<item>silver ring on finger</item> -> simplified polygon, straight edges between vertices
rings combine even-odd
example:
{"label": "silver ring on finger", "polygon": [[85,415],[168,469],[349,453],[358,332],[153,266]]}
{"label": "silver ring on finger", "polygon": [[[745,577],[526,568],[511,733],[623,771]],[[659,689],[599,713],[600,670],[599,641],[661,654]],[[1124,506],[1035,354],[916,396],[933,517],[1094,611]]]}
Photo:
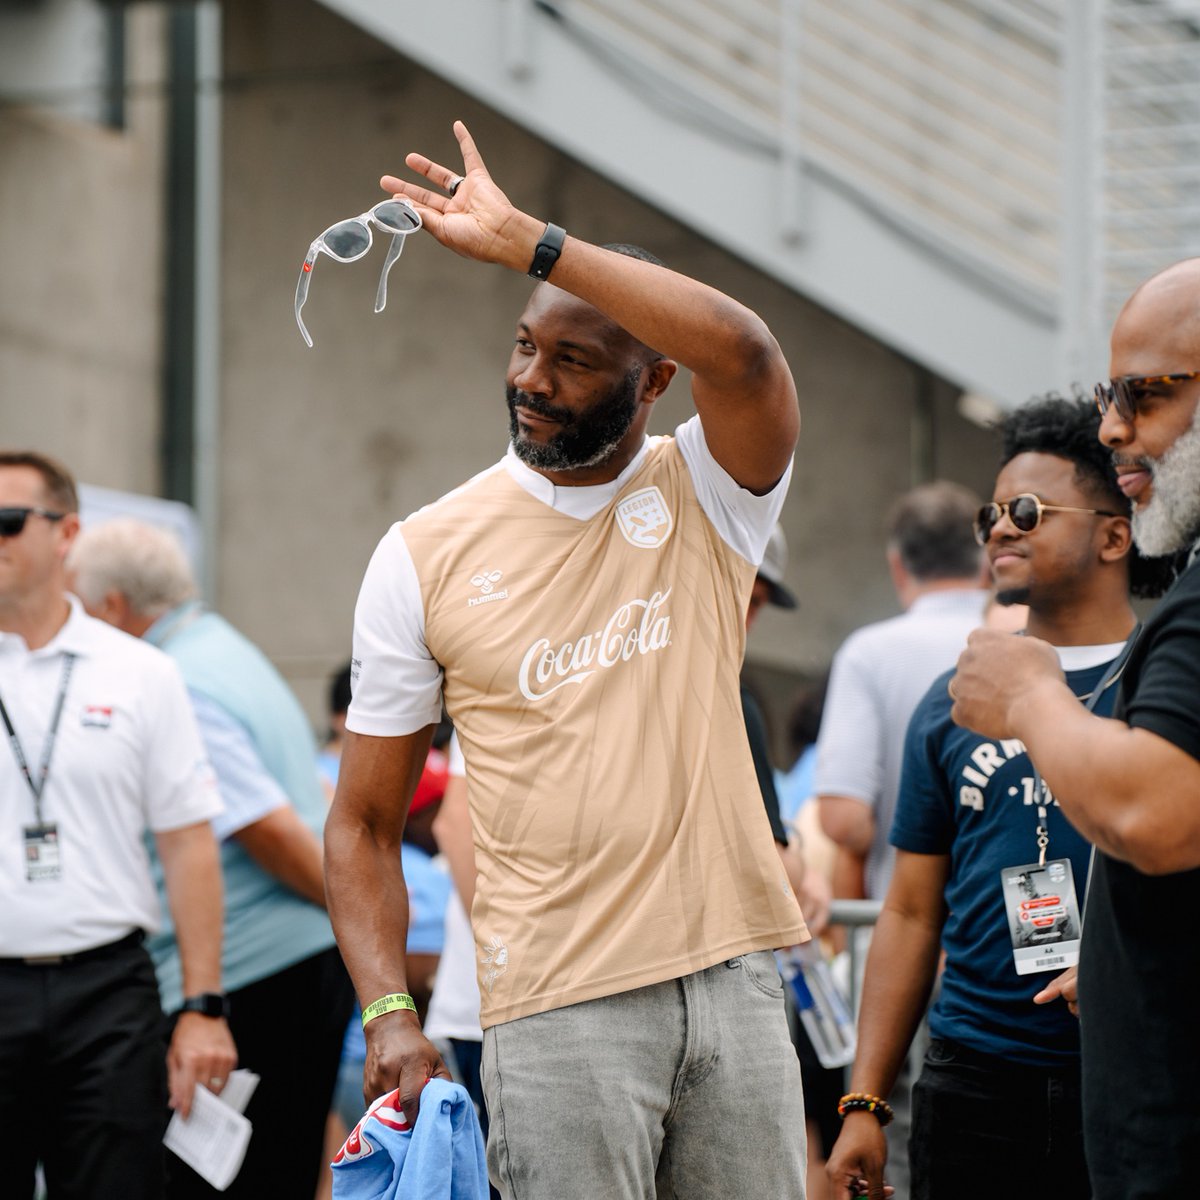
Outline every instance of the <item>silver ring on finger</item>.
{"label": "silver ring on finger", "polygon": [[454,175],[447,185],[447,190],[453,198],[459,187],[464,181],[464,177],[460,175]]}

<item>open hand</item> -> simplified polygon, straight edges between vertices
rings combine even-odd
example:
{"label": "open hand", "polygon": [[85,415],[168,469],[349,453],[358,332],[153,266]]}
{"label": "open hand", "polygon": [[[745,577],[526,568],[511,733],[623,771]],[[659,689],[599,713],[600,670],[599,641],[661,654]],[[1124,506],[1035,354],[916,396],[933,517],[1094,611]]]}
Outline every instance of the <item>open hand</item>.
{"label": "open hand", "polygon": [[406,155],[406,165],[436,187],[454,194],[448,195],[388,174],[381,178],[381,187],[392,195],[408,199],[420,214],[424,227],[439,243],[467,258],[504,265],[521,270],[526,269],[544,225],[516,209],[492,179],[468,130],[460,120],[452,126],[463,156],[463,175],[416,152]]}

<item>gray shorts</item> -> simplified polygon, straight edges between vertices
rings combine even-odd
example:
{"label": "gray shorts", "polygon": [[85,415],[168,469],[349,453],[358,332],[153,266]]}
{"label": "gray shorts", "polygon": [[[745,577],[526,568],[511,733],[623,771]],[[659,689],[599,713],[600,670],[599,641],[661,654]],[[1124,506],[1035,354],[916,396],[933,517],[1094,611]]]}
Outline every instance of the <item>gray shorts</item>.
{"label": "gray shorts", "polygon": [[787,1034],[781,979],[770,951],[738,957],[682,978],[504,1023],[484,1032],[483,1081],[491,1122],[487,1151],[490,1177],[506,1200],[740,1200],[804,1200],[806,1144],[802,1089],[797,1057]]}

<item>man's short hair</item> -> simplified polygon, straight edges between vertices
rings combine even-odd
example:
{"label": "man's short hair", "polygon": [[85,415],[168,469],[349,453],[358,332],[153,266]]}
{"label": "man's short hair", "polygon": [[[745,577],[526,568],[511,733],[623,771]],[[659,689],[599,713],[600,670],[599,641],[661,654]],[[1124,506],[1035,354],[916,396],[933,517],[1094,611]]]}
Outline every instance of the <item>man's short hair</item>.
{"label": "man's short hair", "polygon": [[48,505],[52,510],[67,513],[77,513],[79,509],[77,489],[73,476],[61,463],[49,456],[31,450],[0,450],[0,467],[26,467],[35,470],[41,477]]}
{"label": "man's short hair", "polygon": [[75,590],[89,607],[98,605],[109,592],[116,591],[124,595],[132,609],[142,617],[156,618],[197,596],[197,588],[190,564],[177,538],[159,527],[130,518],[119,518],[85,530],[79,535],[67,558],[67,567],[74,575]]}
{"label": "man's short hair", "polygon": [[[1037,453],[1057,456],[1073,464],[1076,483],[1098,508],[1126,515],[1131,514],[1131,504],[1118,485],[1112,454],[1099,440],[1100,415],[1093,401],[1080,397],[1066,398],[1056,393],[1049,393],[1032,400],[1010,414],[1001,424],[1002,441],[1001,468],[1023,453]],[[1174,558],[1145,558],[1133,547],[1129,556],[1131,592],[1136,596],[1151,597],[1160,596],[1174,574]]]}
{"label": "man's short hair", "polygon": [[947,481],[936,481],[913,489],[900,498],[890,510],[887,525],[889,547],[896,551],[904,568],[919,582],[979,577],[982,565],[981,550],[974,538],[973,521],[982,502],[967,487]]}

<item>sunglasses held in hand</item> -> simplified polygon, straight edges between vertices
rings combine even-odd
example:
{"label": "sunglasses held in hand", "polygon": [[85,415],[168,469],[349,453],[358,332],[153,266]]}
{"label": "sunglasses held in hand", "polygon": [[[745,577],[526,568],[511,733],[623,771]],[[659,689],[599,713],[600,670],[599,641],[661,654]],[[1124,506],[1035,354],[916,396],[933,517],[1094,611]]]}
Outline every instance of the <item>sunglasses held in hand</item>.
{"label": "sunglasses held in hand", "polygon": [[313,241],[301,269],[295,296],[295,317],[305,342],[312,348],[313,342],[302,319],[301,311],[306,301],[313,267],[319,254],[324,253],[344,264],[355,261],[366,255],[373,244],[372,224],[393,235],[380,276],[375,305],[375,313],[382,312],[386,304],[387,278],[392,266],[401,254],[406,237],[422,227],[421,217],[407,199],[384,200],[362,215],[334,223]]}

